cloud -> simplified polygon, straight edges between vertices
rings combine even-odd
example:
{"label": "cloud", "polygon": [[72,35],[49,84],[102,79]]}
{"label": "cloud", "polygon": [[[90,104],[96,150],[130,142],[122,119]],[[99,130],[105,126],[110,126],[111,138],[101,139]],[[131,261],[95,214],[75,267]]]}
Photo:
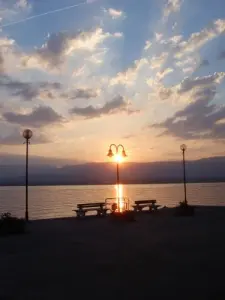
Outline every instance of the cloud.
{"label": "cloud", "polygon": [[164,52],[158,56],[153,56],[150,61],[149,64],[151,69],[160,69],[163,65],[168,57],[168,53],[166,52]]}
{"label": "cloud", "polygon": [[119,95],[112,100],[113,101],[107,102],[101,107],[94,107],[90,105],[86,107],[82,108],[78,107],[74,107],[70,112],[73,114],[84,117],[88,119],[94,118],[98,118],[105,115],[109,115],[116,114],[122,112],[126,112],[129,114],[131,114],[139,112],[139,111],[131,109],[130,107],[130,103],[126,101],[123,97]]}
{"label": "cloud", "polygon": [[225,58],[225,50],[224,50],[220,52],[217,58],[219,59],[217,60],[224,60]]}
{"label": "cloud", "polygon": [[[0,135],[0,144],[3,145],[21,145],[24,141],[22,134],[23,130],[21,130],[21,131],[17,129],[15,130],[9,134],[2,136],[4,135]],[[50,143],[51,141],[46,135],[40,132],[35,132],[32,138],[32,144],[43,144]]]}
{"label": "cloud", "polygon": [[[159,136],[166,135],[170,135],[178,138],[185,139],[225,139],[225,122],[223,122],[225,119],[225,106],[220,106],[212,103],[216,94],[216,87],[220,82],[216,81],[215,77],[212,76],[210,82],[209,78],[205,77],[200,81],[200,80],[195,81],[193,86],[188,84],[184,89],[183,92],[187,92],[191,88],[196,87],[192,95],[192,102],[188,104],[185,108],[175,113],[173,117],[166,119],[163,123],[153,124],[151,127],[159,129],[164,129],[163,133]],[[197,82],[199,83],[198,88],[197,87]],[[205,86],[203,82],[207,83]]]}
{"label": "cloud", "polygon": [[0,8],[1,6],[0,15],[0,19],[4,21],[6,20],[7,21],[15,20],[15,18],[19,16],[29,12],[31,8],[31,4],[26,0],[0,0]]}
{"label": "cloud", "polygon": [[167,68],[161,71],[157,72],[156,76],[158,80],[161,80],[169,74],[175,71],[171,68]]}
{"label": "cloud", "polygon": [[102,43],[107,39],[111,37],[118,38],[122,36],[118,33],[110,34],[112,33],[104,32],[102,28],[97,28],[97,29],[90,31],[71,34],[64,32],[54,33],[49,35],[45,44],[43,44],[41,48],[36,49],[32,55],[28,56],[24,56],[22,62],[25,67],[43,67],[49,69],[59,68],[65,61],[65,60],[73,55],[75,51],[83,51],[82,55],[86,52],[91,53],[95,52]]}
{"label": "cloud", "polygon": [[157,42],[161,41],[163,36],[163,34],[161,33],[157,33],[156,31],[155,36],[155,38]]}
{"label": "cloud", "polygon": [[113,19],[117,19],[122,17],[124,15],[122,11],[111,8],[110,7],[107,11],[107,12]]}
{"label": "cloud", "polygon": [[163,15],[164,19],[168,18],[172,13],[175,13],[179,11],[181,6],[182,2],[181,0],[168,0],[164,8]]}
{"label": "cloud", "polygon": [[18,124],[23,126],[38,127],[42,127],[44,126],[62,122],[63,118],[50,107],[44,106],[40,106],[35,108],[29,113],[23,114],[18,113],[8,112],[3,113],[3,117],[7,122],[12,123]]}
{"label": "cloud", "polygon": [[193,55],[187,55],[180,60],[176,61],[175,64],[177,67],[181,69],[184,74],[191,73],[192,73],[196,70],[199,65],[199,60],[196,56],[196,55],[191,54]]}
{"label": "cloud", "polygon": [[225,20],[219,19],[215,21],[208,28],[204,28],[202,31],[198,32],[192,33],[188,40],[180,42],[176,49],[176,52],[175,57],[180,58],[182,58],[185,54],[194,52],[201,48],[204,45],[211,40],[215,38],[221,34],[225,32]]}
{"label": "cloud", "polygon": [[130,68],[129,68],[124,72],[120,72],[114,77],[110,79],[110,84],[111,86],[120,84],[123,85],[133,85],[135,81],[137,78],[138,74],[142,69],[145,66],[149,64],[149,62],[146,58],[142,58],[142,59],[134,61],[134,66]]}
{"label": "cloud", "polygon": [[15,7],[16,7],[20,9],[25,9],[30,8],[30,2],[29,4],[27,0],[19,0],[15,3]]}
{"label": "cloud", "polygon": [[88,4],[91,4],[100,0],[86,0],[87,5]]}
{"label": "cloud", "polygon": [[146,41],[144,49],[146,51],[151,48],[152,44],[150,41]]}
{"label": "cloud", "polygon": [[6,75],[0,75],[0,87],[4,89],[5,89],[11,93],[11,95],[21,97],[23,100],[27,101],[44,96],[46,98],[50,98],[50,99],[54,98],[53,92],[62,88],[61,84],[57,82],[34,82],[36,83],[28,82],[23,82],[19,80],[15,79],[13,79],[10,77]]}
{"label": "cloud", "polygon": [[13,39],[9,39],[9,38],[2,36],[4,37],[0,37],[0,75],[5,72],[5,63],[8,56],[9,56],[13,49],[15,44],[15,41]]}

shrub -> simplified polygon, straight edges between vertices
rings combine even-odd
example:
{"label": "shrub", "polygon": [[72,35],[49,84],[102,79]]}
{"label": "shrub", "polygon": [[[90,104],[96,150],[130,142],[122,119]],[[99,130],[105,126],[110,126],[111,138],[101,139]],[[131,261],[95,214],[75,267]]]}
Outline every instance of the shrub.
{"label": "shrub", "polygon": [[25,232],[25,220],[18,218],[12,216],[11,213],[7,212],[7,213],[2,214],[0,220],[0,235],[16,234],[20,234]]}

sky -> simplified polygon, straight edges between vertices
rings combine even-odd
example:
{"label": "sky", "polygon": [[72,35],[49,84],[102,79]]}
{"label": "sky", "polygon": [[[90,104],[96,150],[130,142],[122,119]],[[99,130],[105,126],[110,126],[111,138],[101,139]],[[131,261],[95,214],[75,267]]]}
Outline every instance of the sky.
{"label": "sky", "polygon": [[88,0],[83,2],[76,0],[0,0],[0,153],[24,154],[23,138],[21,134],[26,127],[33,131],[30,150],[32,155],[50,158],[68,159],[83,162],[100,162],[107,161],[106,153],[111,143],[123,144],[127,152],[129,161],[143,162],[173,160],[179,159],[181,155],[180,144],[187,144],[187,155],[189,159],[199,159],[205,157],[224,155],[225,141],[225,0]]}

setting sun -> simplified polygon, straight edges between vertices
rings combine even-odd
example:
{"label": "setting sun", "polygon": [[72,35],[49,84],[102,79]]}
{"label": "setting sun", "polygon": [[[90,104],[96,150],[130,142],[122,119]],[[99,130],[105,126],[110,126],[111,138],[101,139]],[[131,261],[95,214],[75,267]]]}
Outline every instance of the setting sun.
{"label": "setting sun", "polygon": [[114,157],[115,161],[118,163],[122,163],[123,162],[123,158],[122,155],[118,154],[117,153]]}

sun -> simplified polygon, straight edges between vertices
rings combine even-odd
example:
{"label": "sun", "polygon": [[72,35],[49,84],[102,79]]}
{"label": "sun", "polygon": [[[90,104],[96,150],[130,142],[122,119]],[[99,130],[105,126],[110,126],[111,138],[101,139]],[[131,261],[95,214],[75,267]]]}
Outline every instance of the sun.
{"label": "sun", "polygon": [[118,154],[117,153],[114,157],[115,161],[118,163],[122,163],[123,162],[123,158],[122,155]]}

